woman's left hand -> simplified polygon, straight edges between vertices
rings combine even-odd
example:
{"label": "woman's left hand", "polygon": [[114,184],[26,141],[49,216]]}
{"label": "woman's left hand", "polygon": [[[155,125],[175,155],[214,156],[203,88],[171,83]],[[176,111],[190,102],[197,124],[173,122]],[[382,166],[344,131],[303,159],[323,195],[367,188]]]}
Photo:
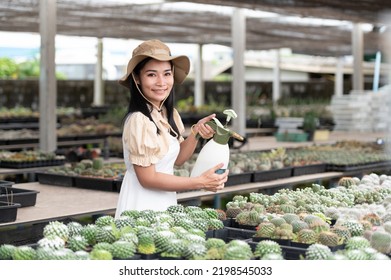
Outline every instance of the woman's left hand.
{"label": "woman's left hand", "polygon": [[212,138],[215,132],[206,122],[210,121],[211,120],[215,117],[216,117],[216,114],[212,114],[198,121],[197,124],[195,124],[193,128],[195,132],[199,134],[203,139],[208,139]]}

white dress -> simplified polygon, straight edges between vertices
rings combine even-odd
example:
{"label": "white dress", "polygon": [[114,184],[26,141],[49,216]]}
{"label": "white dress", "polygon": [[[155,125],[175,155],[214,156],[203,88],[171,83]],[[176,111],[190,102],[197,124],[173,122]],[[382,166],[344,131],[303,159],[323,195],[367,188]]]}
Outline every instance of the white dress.
{"label": "white dress", "polygon": [[[127,171],[124,176],[118,201],[115,218],[119,217],[124,210],[146,210],[148,209],[158,211],[164,211],[169,206],[177,204],[177,194],[173,191],[164,191],[144,188],[139,182],[134,169],[133,164],[130,160],[131,156],[129,155],[130,151],[123,137],[123,143],[124,159]],[[154,161],[156,171],[169,174],[173,174],[174,170],[174,163],[179,153],[180,147],[180,141],[174,137],[167,133],[166,138],[168,141],[168,151],[160,158],[155,163]],[[141,124],[137,121],[137,125]],[[145,125],[140,130],[144,129]],[[151,147],[149,150],[153,150]]]}

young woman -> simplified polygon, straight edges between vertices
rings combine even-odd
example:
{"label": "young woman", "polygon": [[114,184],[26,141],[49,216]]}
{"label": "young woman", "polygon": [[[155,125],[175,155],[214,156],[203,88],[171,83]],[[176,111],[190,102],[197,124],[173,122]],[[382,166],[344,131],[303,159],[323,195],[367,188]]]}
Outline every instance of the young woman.
{"label": "young woman", "polygon": [[215,171],[221,168],[223,164],[218,165],[197,177],[182,177],[173,175],[174,167],[182,165],[194,152],[197,145],[198,135],[205,139],[213,137],[214,131],[205,123],[213,118],[215,114],[210,115],[198,121],[191,129],[191,135],[184,139],[183,135],[184,127],[181,118],[174,106],[174,94],[173,89],[174,83],[182,83],[189,71],[190,62],[187,56],[172,56],[168,47],[159,40],[150,40],[144,42],[134,49],[132,57],[129,61],[126,74],[118,83],[130,89],[130,100],[127,114],[125,118],[122,138],[123,142],[124,158],[127,170],[124,177],[115,216],[119,217],[124,210],[144,210],[148,209],[160,211],[166,210],[168,206],[177,204],[176,191],[203,190],[214,192],[223,189],[228,177],[228,170],[221,174],[216,174]]}

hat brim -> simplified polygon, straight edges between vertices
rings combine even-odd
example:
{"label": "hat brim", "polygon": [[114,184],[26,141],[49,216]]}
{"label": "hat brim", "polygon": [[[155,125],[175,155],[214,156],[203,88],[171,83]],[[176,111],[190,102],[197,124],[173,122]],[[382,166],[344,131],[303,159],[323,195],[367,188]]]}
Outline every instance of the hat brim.
{"label": "hat brim", "polygon": [[133,57],[132,57],[128,64],[127,68],[127,72],[118,82],[125,87],[130,88],[130,83],[128,80],[135,67],[142,61],[146,58],[150,57],[157,60],[162,61],[172,61],[174,68],[174,83],[181,84],[185,79],[189,73],[190,67],[190,61],[188,57],[183,55],[179,56],[155,55],[138,55]]}

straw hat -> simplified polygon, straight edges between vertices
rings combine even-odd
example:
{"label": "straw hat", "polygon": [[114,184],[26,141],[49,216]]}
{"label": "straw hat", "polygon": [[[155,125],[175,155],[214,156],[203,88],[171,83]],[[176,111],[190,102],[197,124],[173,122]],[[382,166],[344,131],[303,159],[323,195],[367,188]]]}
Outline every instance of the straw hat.
{"label": "straw hat", "polygon": [[188,57],[183,55],[181,56],[172,56],[169,49],[167,45],[156,39],[154,40],[149,40],[142,43],[137,47],[133,51],[132,57],[129,62],[127,68],[127,72],[119,81],[120,84],[128,88],[130,87],[129,82],[127,81],[132,72],[137,65],[139,63],[143,60],[148,57],[161,61],[172,61],[174,68],[174,82],[179,84],[183,82],[189,72],[190,66],[190,61]]}

